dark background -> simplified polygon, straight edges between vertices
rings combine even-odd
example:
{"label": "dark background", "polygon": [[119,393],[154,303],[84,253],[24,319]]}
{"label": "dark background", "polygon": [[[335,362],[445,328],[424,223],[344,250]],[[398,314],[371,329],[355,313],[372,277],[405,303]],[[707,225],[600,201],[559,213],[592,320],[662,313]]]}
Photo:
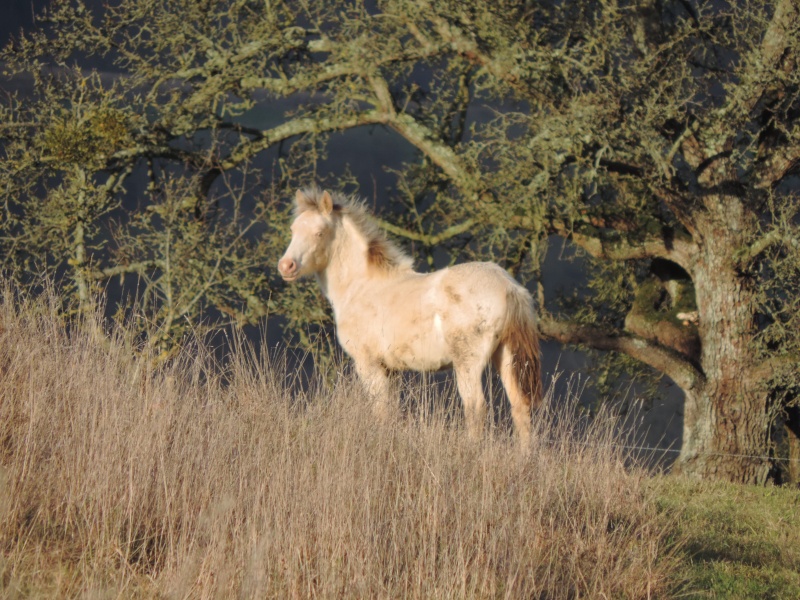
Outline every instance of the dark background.
{"label": "dark background", "polygon": [[[12,37],[17,37],[21,29],[30,29],[34,23],[33,15],[41,13],[42,9],[47,6],[49,0],[0,0],[2,6],[0,9],[0,45],[5,46]],[[90,7],[100,6],[102,3],[98,0],[87,0],[86,4]]]}

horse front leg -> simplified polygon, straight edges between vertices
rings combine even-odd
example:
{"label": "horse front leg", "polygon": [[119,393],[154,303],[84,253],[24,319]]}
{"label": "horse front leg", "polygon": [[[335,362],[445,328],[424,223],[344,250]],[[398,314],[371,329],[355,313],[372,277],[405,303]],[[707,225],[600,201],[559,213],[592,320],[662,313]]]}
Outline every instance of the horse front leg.
{"label": "horse front leg", "polygon": [[391,379],[387,370],[383,365],[364,361],[356,361],[356,370],[373,404],[372,409],[375,416],[385,423],[397,411],[397,401],[393,393]]}

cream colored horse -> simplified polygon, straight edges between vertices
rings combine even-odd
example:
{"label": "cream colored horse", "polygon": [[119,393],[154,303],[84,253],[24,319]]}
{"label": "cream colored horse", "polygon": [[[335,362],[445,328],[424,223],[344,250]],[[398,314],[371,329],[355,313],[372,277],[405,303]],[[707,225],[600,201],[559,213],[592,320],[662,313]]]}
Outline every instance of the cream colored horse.
{"label": "cream colored horse", "polygon": [[540,356],[531,295],[497,264],[481,262],[461,264],[428,274],[414,272],[411,259],[386,239],[360,202],[313,188],[297,191],[291,243],[277,266],[286,282],[314,274],[332,306],[340,344],[355,362],[356,370],[375,403],[376,412],[386,416],[395,404],[391,397],[390,372],[404,370],[427,371],[454,368],[470,436],[480,438],[485,421],[486,403],[482,387],[482,372],[491,360],[498,371],[510,402],[515,429],[524,446],[530,437],[531,409],[541,402]]}

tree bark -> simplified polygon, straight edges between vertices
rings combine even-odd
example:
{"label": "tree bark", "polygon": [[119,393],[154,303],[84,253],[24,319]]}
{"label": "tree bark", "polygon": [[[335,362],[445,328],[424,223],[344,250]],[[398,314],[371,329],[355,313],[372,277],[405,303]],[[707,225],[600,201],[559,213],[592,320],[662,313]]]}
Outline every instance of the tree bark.
{"label": "tree bark", "polygon": [[786,482],[796,486],[800,484],[800,405],[792,405],[786,409],[786,414],[784,426],[784,434],[786,438],[788,450],[788,462],[786,470]]}
{"label": "tree bark", "polygon": [[683,441],[680,455],[672,471],[700,479],[707,478],[762,485],[767,481],[772,465],[768,456],[769,426],[764,395],[750,390],[735,391],[725,394],[702,389],[695,392],[686,393],[685,398]]}
{"label": "tree bark", "polygon": [[695,286],[701,341],[700,362],[704,377],[697,387],[685,391],[684,426],[681,452],[675,469],[696,478],[709,478],[756,484],[765,484],[770,471],[769,444],[770,422],[768,410],[769,391],[757,375],[758,358],[755,353],[757,328],[755,318],[757,308],[755,280],[737,271],[734,259],[736,249],[742,243],[737,232],[747,228],[737,226],[736,202],[720,201],[716,207],[719,211],[717,219],[701,220],[702,239],[699,256],[692,273]]}

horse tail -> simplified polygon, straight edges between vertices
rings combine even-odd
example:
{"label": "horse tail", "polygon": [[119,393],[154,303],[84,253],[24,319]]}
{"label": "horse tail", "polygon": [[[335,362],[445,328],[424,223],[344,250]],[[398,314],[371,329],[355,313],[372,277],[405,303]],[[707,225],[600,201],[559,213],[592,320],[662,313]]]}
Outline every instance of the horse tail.
{"label": "horse tail", "polygon": [[501,335],[501,344],[506,346],[511,354],[511,372],[520,392],[531,408],[538,408],[542,401],[543,396],[539,339],[536,326],[536,318],[530,293],[524,288],[515,282],[508,292],[508,314],[504,330]]}

